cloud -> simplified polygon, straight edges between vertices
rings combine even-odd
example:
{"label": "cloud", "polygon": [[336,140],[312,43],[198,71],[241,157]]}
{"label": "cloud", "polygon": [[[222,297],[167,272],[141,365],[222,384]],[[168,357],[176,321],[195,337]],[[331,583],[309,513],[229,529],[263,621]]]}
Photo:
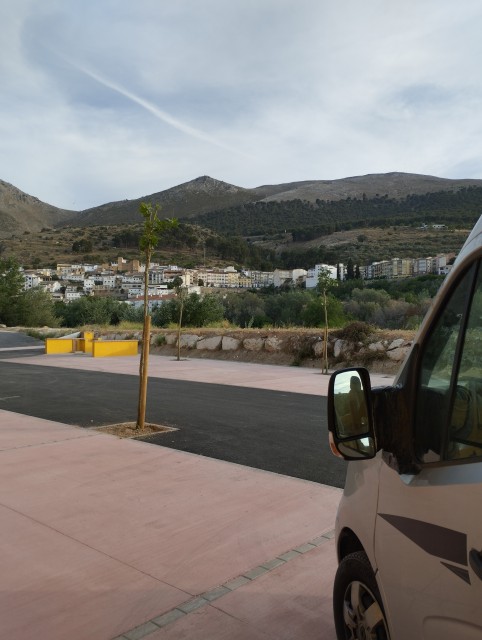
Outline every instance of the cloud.
{"label": "cloud", "polygon": [[150,102],[138,96],[109,79],[104,78],[97,73],[71,60],[66,56],[60,56],[77,69],[103,86],[108,88],[116,92],[141,107],[162,122],[187,135],[230,152],[238,154],[248,158],[250,157],[238,149],[232,148],[204,132],[197,129],[183,122],[157,107]]}
{"label": "cloud", "polygon": [[162,4],[154,0],[86,0],[81,4],[66,0],[16,0],[2,13],[0,36],[10,52],[0,60],[0,178],[54,205],[83,209],[112,200],[140,197],[206,174],[242,186],[308,179],[330,179],[373,172],[408,171],[451,177],[482,177],[482,72],[479,62],[482,56],[482,7],[479,0],[424,0],[377,0],[333,2],[329,0],[240,0],[186,0]]}

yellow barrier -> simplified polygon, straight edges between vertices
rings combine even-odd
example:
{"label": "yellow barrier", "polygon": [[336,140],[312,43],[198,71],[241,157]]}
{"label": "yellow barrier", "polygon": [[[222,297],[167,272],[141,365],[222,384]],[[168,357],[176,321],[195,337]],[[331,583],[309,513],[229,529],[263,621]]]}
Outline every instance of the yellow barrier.
{"label": "yellow barrier", "polygon": [[83,332],[81,338],[47,338],[45,341],[46,354],[74,353],[78,351],[86,353],[90,353],[95,357],[126,356],[138,355],[138,340],[94,340],[94,332]]}
{"label": "yellow barrier", "polygon": [[59,339],[47,338],[45,341],[46,354],[72,353],[74,352],[74,344],[78,341],[75,339]]}
{"label": "yellow barrier", "polygon": [[92,353],[93,347],[94,333],[86,331],[82,333],[82,337],[77,340],[77,350],[81,351],[85,353]]}
{"label": "yellow barrier", "polygon": [[92,353],[93,357],[127,356],[138,355],[138,340],[108,340],[102,341],[96,340],[92,342]]}

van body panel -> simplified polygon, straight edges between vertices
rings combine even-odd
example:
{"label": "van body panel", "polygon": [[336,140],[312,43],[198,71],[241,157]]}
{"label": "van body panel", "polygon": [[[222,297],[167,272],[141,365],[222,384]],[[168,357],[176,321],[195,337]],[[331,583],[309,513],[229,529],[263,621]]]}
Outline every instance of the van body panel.
{"label": "van body panel", "polygon": [[[380,455],[372,461],[361,461],[354,465],[349,465],[344,489],[343,498],[338,509],[336,521],[336,530],[337,540],[340,541],[341,532],[345,530],[353,530],[353,521],[357,523],[355,534],[369,558],[372,566],[376,566],[376,561],[373,544],[374,540],[375,522],[377,514],[379,475],[382,462]],[[345,555],[339,544],[337,552],[339,561]]]}
{"label": "van body panel", "polygon": [[[468,555],[472,548],[480,549],[482,545],[482,518],[479,511],[482,500],[482,460],[477,463],[434,468],[426,467],[417,475],[403,477],[384,464],[380,470],[378,512],[375,530],[375,554],[378,571],[377,577],[385,602],[389,604],[389,616],[393,640],[415,637],[441,640],[466,639],[465,631],[477,629],[482,638],[482,581],[471,568]],[[436,619],[450,620],[451,624],[445,628],[432,622]],[[431,633],[436,629],[437,636]]]}

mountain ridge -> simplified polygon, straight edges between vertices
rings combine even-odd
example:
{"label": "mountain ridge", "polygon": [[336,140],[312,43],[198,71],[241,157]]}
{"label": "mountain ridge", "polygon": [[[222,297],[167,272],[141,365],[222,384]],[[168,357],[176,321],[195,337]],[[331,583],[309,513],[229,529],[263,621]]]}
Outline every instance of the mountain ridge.
{"label": "mountain ridge", "polygon": [[23,192],[14,186],[0,179],[0,236],[36,231],[40,231],[43,227],[55,227],[66,226],[85,227],[103,225],[135,224],[140,222],[139,205],[142,201],[161,206],[161,215],[183,219],[187,219],[207,213],[223,213],[224,209],[254,202],[280,202],[298,200],[311,202],[382,197],[401,199],[408,195],[432,193],[442,191],[454,192],[469,186],[482,187],[482,179],[450,179],[427,175],[398,172],[381,174],[369,174],[332,180],[309,180],[247,188],[237,186],[204,175],[171,188],[135,199],[109,202],[83,211],[74,211],[57,208]]}
{"label": "mountain ridge", "polygon": [[72,219],[75,212],[59,208],[44,202],[22,191],[6,181],[0,180],[0,236],[4,237],[9,234],[40,231],[44,227],[53,227],[64,221]]}

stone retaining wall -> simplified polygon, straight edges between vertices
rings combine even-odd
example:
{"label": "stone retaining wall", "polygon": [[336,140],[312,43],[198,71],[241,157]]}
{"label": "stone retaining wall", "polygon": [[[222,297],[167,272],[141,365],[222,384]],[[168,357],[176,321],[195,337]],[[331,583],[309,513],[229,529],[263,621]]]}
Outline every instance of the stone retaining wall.
{"label": "stone retaining wall", "polygon": [[[182,331],[180,339],[181,350],[185,357],[188,353],[191,357],[219,357],[248,360],[264,361],[274,361],[288,364],[307,365],[321,361],[324,351],[323,335],[294,330],[277,333],[274,329],[267,332],[258,331],[255,336],[248,330],[244,336],[243,330],[216,334],[214,329],[208,333]],[[396,370],[407,354],[411,345],[411,337],[397,337],[397,332],[377,332],[361,341],[354,342],[338,336],[336,331],[328,336],[328,355],[330,367],[354,366],[366,366],[371,369],[391,369]],[[151,333],[151,346],[160,353],[173,353],[177,348],[177,331],[158,330]],[[103,336],[110,339],[142,338],[142,332],[118,332]],[[279,356],[286,356],[284,362]]]}

